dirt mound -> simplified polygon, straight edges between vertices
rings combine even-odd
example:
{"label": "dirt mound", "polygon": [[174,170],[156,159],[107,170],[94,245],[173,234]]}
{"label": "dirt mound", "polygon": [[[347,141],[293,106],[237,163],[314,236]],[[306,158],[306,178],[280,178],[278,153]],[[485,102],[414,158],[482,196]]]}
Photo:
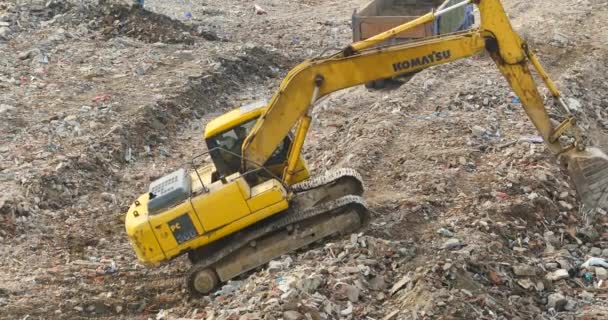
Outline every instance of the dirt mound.
{"label": "dirt mound", "polygon": [[[128,205],[158,176],[173,171],[204,151],[203,124],[221,113],[255,99],[266,98],[277,88],[280,77],[295,61],[347,43],[351,37],[350,16],[361,1],[295,0],[256,3],[268,12],[257,16],[251,2],[231,0],[206,2],[146,0],[146,11],[107,1],[50,1],[46,7],[22,0],[23,5],[0,4],[0,27],[8,24],[11,34],[1,45],[0,76],[0,121],[0,282],[0,309],[7,318],[124,318],[253,320],[266,319],[607,319],[606,269],[582,264],[591,257],[608,258],[608,218],[602,214],[591,217],[579,211],[579,202],[568,178],[545,148],[507,83],[486,54],[424,71],[396,90],[370,91],[361,86],[336,93],[317,104],[304,155],[315,174],[332,167],[354,167],[362,172],[367,190],[365,196],[374,217],[369,227],[358,234],[337,238],[279,258],[227,284],[206,298],[187,297],[182,277],[190,265],[183,257],[154,269],[140,266],[124,234],[124,213]],[[524,32],[543,63],[586,126],[604,134],[608,128],[606,32],[596,32],[592,38],[576,30],[604,30],[607,3],[600,0],[536,1],[504,0],[516,28]],[[198,27],[208,24],[234,42],[196,41]],[[559,120],[547,91],[541,88],[552,117]]]}
{"label": "dirt mound", "polygon": [[57,209],[68,206],[86,190],[103,190],[108,178],[121,179],[115,173],[117,166],[122,166],[165,148],[165,141],[179,131],[184,119],[195,119],[224,108],[228,105],[229,96],[239,91],[242,84],[248,81],[265,81],[278,76],[278,71],[286,68],[288,59],[276,53],[269,52],[259,47],[254,47],[232,58],[220,57],[214,69],[201,76],[189,79],[188,84],[180,93],[139,109],[116,120],[111,130],[103,136],[89,139],[81,153],[69,156],[66,162],[56,171],[42,176],[31,186],[33,193],[41,199],[41,209]]}
{"label": "dirt mound", "polygon": [[107,5],[98,7],[97,12],[89,13],[89,16],[94,15],[94,26],[100,29],[102,33],[108,37],[123,35],[145,42],[150,43],[160,42],[167,43],[181,43],[192,44],[195,40],[194,36],[196,32],[194,28],[174,19],[137,7],[129,7],[121,5]]}

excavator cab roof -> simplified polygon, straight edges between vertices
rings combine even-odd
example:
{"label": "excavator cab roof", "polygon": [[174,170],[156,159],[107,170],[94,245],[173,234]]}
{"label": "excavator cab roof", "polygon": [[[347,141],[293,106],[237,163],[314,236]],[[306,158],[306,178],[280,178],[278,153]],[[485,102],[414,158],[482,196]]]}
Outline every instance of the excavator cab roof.
{"label": "excavator cab roof", "polygon": [[252,119],[259,117],[262,113],[267,102],[263,100],[259,100],[235,109],[224,114],[214,119],[207,124],[205,130],[205,140],[232,128]]}

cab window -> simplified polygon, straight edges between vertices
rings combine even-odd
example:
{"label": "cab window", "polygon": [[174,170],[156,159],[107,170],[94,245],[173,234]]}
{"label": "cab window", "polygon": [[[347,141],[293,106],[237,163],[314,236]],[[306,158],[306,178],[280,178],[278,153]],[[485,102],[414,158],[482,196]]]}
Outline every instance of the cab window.
{"label": "cab window", "polygon": [[[242,145],[245,139],[255,124],[258,118],[246,122],[207,139],[207,147],[211,150],[218,147],[210,154],[215,165],[220,175],[227,176],[239,171],[241,164],[241,159]],[[286,161],[287,156],[291,142],[289,135],[277,148],[269,160],[264,165],[266,166],[280,164]]]}

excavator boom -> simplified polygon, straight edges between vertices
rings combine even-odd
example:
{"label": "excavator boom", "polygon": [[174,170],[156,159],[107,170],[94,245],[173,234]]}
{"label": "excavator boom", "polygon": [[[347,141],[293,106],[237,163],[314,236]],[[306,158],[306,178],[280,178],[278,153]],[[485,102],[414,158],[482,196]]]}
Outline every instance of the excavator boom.
{"label": "excavator boom", "polygon": [[[290,71],[270,101],[264,112],[252,129],[242,145],[242,155],[251,162],[243,163],[243,167],[265,163],[282,140],[297,124],[296,139],[289,154],[287,167],[284,174],[284,183],[290,184],[296,159],[300,153],[310,122],[310,113],[315,101],[327,94],[371,81],[415,72],[433,66],[469,57],[483,50],[487,50],[515,93],[519,96],[526,113],[542,136],[549,149],[557,155],[565,156],[578,191],[590,190],[586,185],[585,177],[593,176],[595,185],[594,192],[604,193],[605,186],[608,181],[608,169],[595,163],[605,158],[595,156],[603,153],[598,149],[592,149],[587,152],[574,119],[557,88],[526,44],[513,29],[499,0],[468,0],[436,12],[429,13],[414,20],[365,40],[351,44],[341,52],[330,56],[305,61]],[[434,20],[438,16],[468,3],[476,3],[481,17],[480,26],[468,32],[425,39],[405,44],[371,48],[402,32]],[[529,64],[537,71],[557,102],[566,111],[565,118],[558,127],[553,126],[535,81],[530,71]],[[574,135],[574,141],[564,146],[559,138],[567,133]],[[582,194],[581,198],[607,199],[603,196]],[[584,165],[576,161],[593,158],[593,165]],[[591,207],[602,206],[598,201],[586,203]],[[589,167],[602,169],[590,171]]]}

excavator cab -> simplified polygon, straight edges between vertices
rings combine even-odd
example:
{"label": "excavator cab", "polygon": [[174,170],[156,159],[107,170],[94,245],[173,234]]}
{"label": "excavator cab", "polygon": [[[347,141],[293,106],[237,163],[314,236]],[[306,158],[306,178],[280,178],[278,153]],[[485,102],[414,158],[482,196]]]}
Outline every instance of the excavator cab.
{"label": "excavator cab", "polygon": [[[211,158],[216,170],[215,176],[218,178],[225,177],[240,171],[243,159],[241,154],[242,144],[262,113],[265,106],[265,102],[255,102],[229,112],[213,120],[206,126],[205,139]],[[293,135],[289,133],[277,147],[272,155],[263,165],[264,170],[258,170],[253,174],[246,175],[250,183],[253,184],[273,178],[277,178],[282,181],[288,156],[293,140]],[[305,160],[300,155],[296,169],[296,177],[292,183],[297,183],[308,178],[309,174]]]}
{"label": "excavator cab", "polygon": [[[292,142],[292,136],[288,135],[270,158],[266,161],[265,166],[245,172],[241,171],[241,144],[262,113],[264,104],[256,104],[238,108],[215,119],[206,126],[205,138],[209,151],[193,159],[191,172],[180,169],[152,182],[147,193],[140,196],[132,205],[127,214],[125,223],[129,239],[140,261],[144,263],[155,264],[185,253],[192,253],[196,248],[206,245],[286,209],[290,194],[281,177],[286,165],[288,152]],[[309,175],[305,161],[299,156],[297,182],[307,179]],[[196,159],[204,159],[207,154],[213,163],[199,164]]]}

